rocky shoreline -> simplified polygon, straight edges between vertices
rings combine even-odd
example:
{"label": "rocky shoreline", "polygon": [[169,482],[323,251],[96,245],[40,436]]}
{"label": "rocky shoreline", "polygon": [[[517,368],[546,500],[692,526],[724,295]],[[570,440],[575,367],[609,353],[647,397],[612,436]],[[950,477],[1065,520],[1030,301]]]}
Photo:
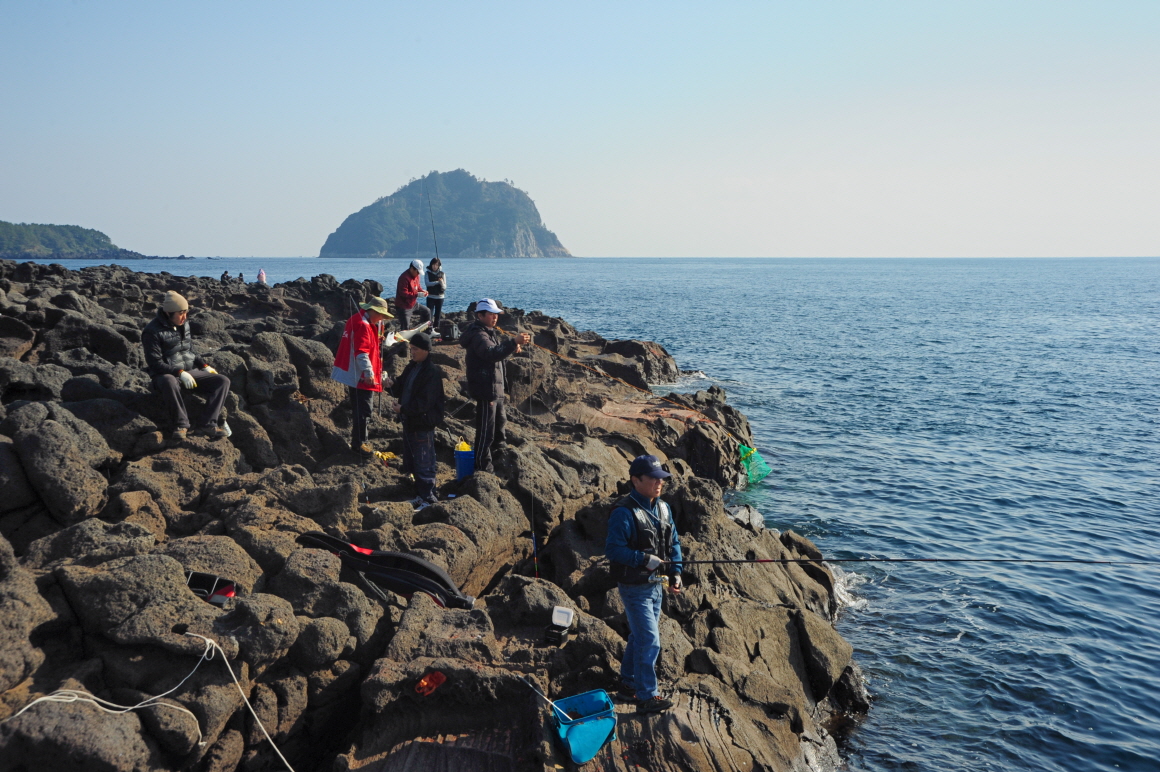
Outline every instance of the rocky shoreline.
{"label": "rocky shoreline", "polygon": [[[510,310],[500,327],[530,332],[539,346],[509,361],[509,444],[496,459],[497,472],[455,482],[453,446],[472,437],[473,404],[464,396],[462,348],[437,345],[431,358],[444,372],[449,419],[436,435],[442,503],[413,512],[410,484],[395,467],[349,453],[349,412],[342,387],[329,379],[334,346],[353,304],[382,293],[382,284],[319,276],[267,287],[101,266],[74,271],[61,266],[0,262],[0,770],[232,770],[284,769],[262,730],[263,726],[296,770],[548,770],[572,766],[550,740],[549,716],[522,678],[554,698],[611,685],[627,633],[622,605],[601,556],[609,506],[624,490],[628,458],[650,452],[665,458],[674,476],[667,492],[688,559],[763,558],[811,562],[687,566],[685,593],[667,597],[658,670],[677,706],[661,716],[638,717],[622,705],[617,737],[584,770],[826,770],[840,764],[831,729],[868,709],[868,698],[850,646],[834,629],[834,578],[807,538],[765,529],[753,512],[726,512],[721,494],[743,480],[732,435],[752,446],[748,423],[718,388],[661,402],[633,388],[677,379],[676,363],[660,345],[645,341],[609,341],[542,314]],[[163,441],[164,417],[142,368],[140,333],[167,288],[189,298],[196,345],[233,384],[225,412],[234,434],[227,440],[191,439],[174,448]],[[444,568],[465,593],[478,597],[472,610],[439,609],[426,595],[378,597],[331,552],[300,547],[296,537],[320,530],[363,547],[411,553]],[[31,700],[59,689],[80,689],[126,706],[164,692],[186,712],[156,705],[114,716],[83,702],[42,702],[12,719]],[[240,591],[221,608],[201,600],[186,587],[187,570],[229,577]],[[394,414],[385,409],[372,420],[371,441],[378,449],[401,452]],[[554,605],[576,611],[572,634],[562,646],[543,640]],[[204,642],[186,632],[218,640],[240,682],[239,692],[220,658],[200,662]],[[448,680],[427,696],[415,684],[434,669]]]}

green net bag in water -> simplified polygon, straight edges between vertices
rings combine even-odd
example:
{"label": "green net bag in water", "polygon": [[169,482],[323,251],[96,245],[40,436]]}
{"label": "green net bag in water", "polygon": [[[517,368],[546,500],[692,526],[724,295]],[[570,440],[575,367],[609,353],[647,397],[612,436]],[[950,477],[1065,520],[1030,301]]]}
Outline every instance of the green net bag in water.
{"label": "green net bag in water", "polygon": [[740,444],[739,448],[742,464],[745,469],[747,476],[749,485],[753,485],[763,479],[770,474],[772,470],[757,451],[756,449]]}

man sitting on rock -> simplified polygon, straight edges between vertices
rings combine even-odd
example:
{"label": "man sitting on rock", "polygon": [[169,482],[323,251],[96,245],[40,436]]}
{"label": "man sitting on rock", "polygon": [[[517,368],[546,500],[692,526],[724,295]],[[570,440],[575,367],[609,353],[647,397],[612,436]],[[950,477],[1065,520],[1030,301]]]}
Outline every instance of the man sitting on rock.
{"label": "man sitting on rock", "polygon": [[475,304],[475,321],[461,334],[460,345],[466,350],[465,365],[469,395],[476,401],[475,470],[494,472],[492,453],[504,444],[506,420],[504,405],[504,390],[505,372],[503,360],[513,354],[521,352],[521,347],[530,343],[532,337],[525,332],[504,338],[497,328],[501,308],[493,300],[486,297]]}
{"label": "man sitting on rock", "polygon": [[209,366],[202,357],[194,352],[189,324],[187,320],[189,304],[183,296],[173,290],[166,292],[157,316],[143,329],[142,340],[147,368],[154,387],[160,394],[169,411],[174,428],[170,441],[179,442],[185,440],[191,425],[180,389],[202,389],[207,399],[205,422],[195,431],[214,440],[224,437],[226,433],[216,425],[230,387],[230,380]]}
{"label": "man sitting on rock", "polygon": [[410,362],[391,388],[392,394],[399,400],[392,408],[400,416],[403,426],[403,459],[402,472],[413,474],[418,496],[411,503],[418,509],[437,502],[435,473],[436,469],[434,429],[442,423],[444,411],[444,394],[441,371],[428,359],[432,343],[429,335],[421,332],[414,335],[410,342]]}
{"label": "man sitting on rock", "polygon": [[629,472],[633,490],[615,505],[609,519],[605,553],[610,562],[612,576],[616,580],[630,630],[621,666],[620,696],[637,700],[637,713],[658,713],[669,709],[673,703],[659,695],[655,666],[661,648],[659,626],[663,595],[663,575],[660,569],[666,565],[670,591],[680,593],[682,585],[680,572],[681,548],[669,505],[659,498],[665,480],[671,476],[654,455],[642,455],[632,461]]}
{"label": "man sitting on rock", "polygon": [[352,405],[352,451],[363,458],[368,458],[375,452],[366,441],[374,394],[381,391],[384,385],[391,386],[391,379],[382,377],[381,344],[384,322],[392,318],[385,300],[375,296],[368,302],[360,304],[360,311],[351,316],[346,323],[333,366],[331,378],[347,386]]}

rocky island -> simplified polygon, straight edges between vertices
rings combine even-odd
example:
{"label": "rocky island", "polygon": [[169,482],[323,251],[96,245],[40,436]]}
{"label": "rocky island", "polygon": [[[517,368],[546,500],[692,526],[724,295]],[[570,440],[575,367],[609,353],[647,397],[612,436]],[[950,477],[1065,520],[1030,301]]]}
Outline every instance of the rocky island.
{"label": "rocky island", "polygon": [[73,225],[60,225],[0,222],[0,259],[20,260],[39,259],[54,259],[125,260],[144,259],[145,255],[117,247],[106,234],[100,231]]}
{"label": "rocky island", "polygon": [[522,258],[571,256],[554,233],[544,226],[537,208],[528,194],[505,181],[493,182],[480,179],[462,169],[444,173],[433,172],[404,186],[351,215],[326,240],[318,256],[350,258],[380,257],[430,260],[437,252],[443,257],[507,257]]}
{"label": "rocky island", "polygon": [[[353,303],[383,292],[381,284],[322,276],[266,287],[102,266],[73,272],[60,265],[0,263],[0,772],[63,770],[271,770],[284,768],[265,732],[295,770],[550,770],[574,767],[552,740],[550,715],[524,679],[553,699],[612,684],[627,631],[622,606],[602,555],[610,503],[625,490],[628,459],[647,452],[664,458],[674,477],[667,492],[688,559],[767,558],[783,563],[688,565],[684,594],[666,596],[658,671],[676,706],[660,716],[640,716],[619,705],[617,735],[585,770],[827,770],[839,765],[833,729],[869,707],[860,672],[833,624],[837,608],[833,576],[813,543],[792,531],[774,532],[752,511],[725,508],[722,491],[742,483],[734,437],[753,446],[748,423],[718,388],[661,401],[635,388],[676,380],[677,364],[661,346],[647,341],[606,340],[538,312],[509,311],[500,327],[530,332],[538,345],[510,360],[510,444],[496,457],[497,472],[455,481],[453,446],[471,435],[473,403],[465,397],[462,349],[437,345],[430,356],[443,370],[449,417],[437,434],[441,503],[414,512],[408,483],[392,461],[358,459],[348,450],[349,414],[342,388],[329,379],[334,344]],[[233,381],[226,409],[232,437],[166,445],[161,407],[143,371],[140,333],[167,288],[188,297],[196,343],[212,364]],[[361,547],[409,553],[441,567],[475,602],[471,609],[440,608],[426,595],[377,594],[330,551],[303,547],[297,537],[318,530]],[[134,711],[108,714],[85,702],[30,702],[61,689],[78,690],[124,706],[169,694]],[[209,604],[186,586],[191,571],[229,578],[238,591],[220,605]],[[574,610],[575,623],[563,644],[548,644],[543,634],[556,605]],[[372,443],[399,452],[395,414],[385,410],[372,420]],[[435,670],[447,680],[422,695],[415,686]],[[203,662],[204,642],[193,633],[219,642],[219,655]]]}

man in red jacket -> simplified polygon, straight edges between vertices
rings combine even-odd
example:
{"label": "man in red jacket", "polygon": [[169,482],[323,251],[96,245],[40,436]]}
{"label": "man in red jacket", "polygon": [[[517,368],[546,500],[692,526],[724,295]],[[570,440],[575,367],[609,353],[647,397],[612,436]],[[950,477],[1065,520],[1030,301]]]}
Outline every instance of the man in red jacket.
{"label": "man in red jacket", "polygon": [[373,450],[366,440],[374,393],[382,391],[384,385],[391,386],[391,378],[382,378],[381,353],[381,342],[385,320],[393,318],[384,299],[375,296],[369,302],[360,304],[360,311],[348,319],[338,348],[331,378],[347,386],[352,405],[352,451],[365,458],[373,454]]}
{"label": "man in red jacket", "polygon": [[430,310],[426,307],[418,304],[418,299],[428,294],[421,286],[420,276],[424,268],[423,262],[417,259],[411,262],[407,270],[398,277],[395,302],[400,321],[400,329],[403,331],[411,329],[421,323],[430,319]]}

